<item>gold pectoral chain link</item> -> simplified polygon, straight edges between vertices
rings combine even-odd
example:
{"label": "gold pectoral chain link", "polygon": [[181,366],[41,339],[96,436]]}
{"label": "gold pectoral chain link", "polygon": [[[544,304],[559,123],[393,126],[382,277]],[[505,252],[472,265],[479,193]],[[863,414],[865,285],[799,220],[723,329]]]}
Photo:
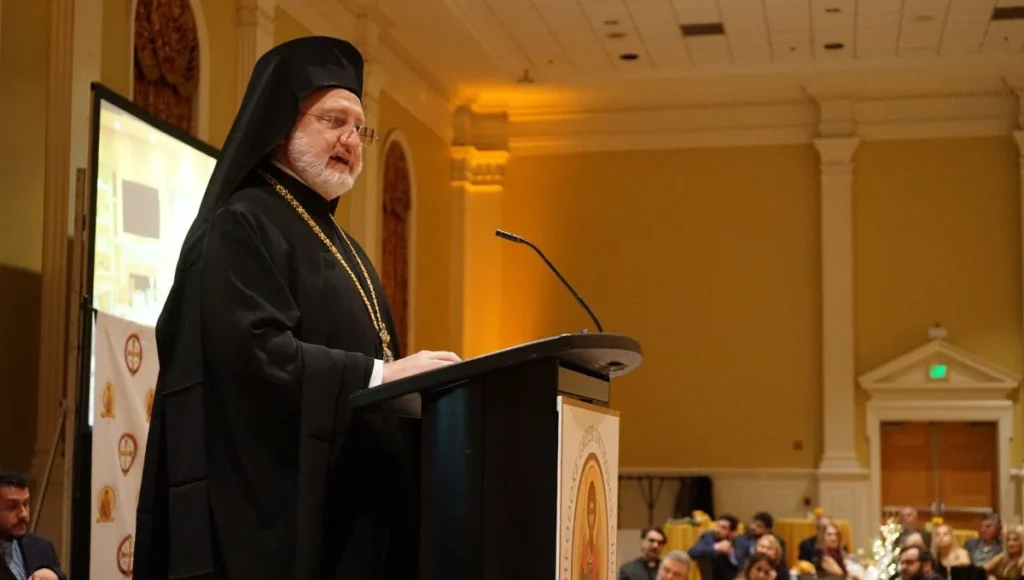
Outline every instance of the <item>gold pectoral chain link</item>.
{"label": "gold pectoral chain link", "polygon": [[347,244],[360,268],[371,294],[373,305],[371,303],[352,269],[334,245],[301,205],[282,184],[265,172],[259,169],[259,174],[285,199],[306,222],[328,248],[337,260],[348,273],[363,300],[373,324],[381,340],[385,362],[390,362],[394,360],[390,345],[390,336],[380,311],[378,302],[372,281],[363,263],[348,237],[336,222],[332,214],[331,219],[341,237]]}

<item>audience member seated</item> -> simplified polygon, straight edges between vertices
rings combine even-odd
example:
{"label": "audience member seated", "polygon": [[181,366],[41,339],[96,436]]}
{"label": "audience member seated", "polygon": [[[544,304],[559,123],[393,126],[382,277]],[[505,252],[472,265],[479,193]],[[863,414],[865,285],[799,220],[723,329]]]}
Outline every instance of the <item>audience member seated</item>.
{"label": "audience member seated", "polygon": [[678,550],[674,550],[665,555],[658,566],[656,580],[688,580],[690,573],[690,567],[691,559],[686,553]]}
{"label": "audience member seated", "polygon": [[813,556],[809,561],[814,564],[818,576],[837,576],[845,578],[849,575],[846,566],[846,556],[840,531],[835,524],[830,523],[820,532],[818,543]]}
{"label": "audience member seated", "polygon": [[909,507],[905,507],[900,510],[899,521],[902,528],[901,534],[897,538],[897,544],[904,545],[904,537],[915,532],[921,534],[925,546],[932,546],[932,541],[931,534],[927,531],[920,528],[916,509]]}
{"label": "audience member seated", "polygon": [[943,576],[937,572],[934,557],[931,552],[915,546],[911,546],[901,550],[899,558],[899,564],[900,576],[902,580],[945,580]]}
{"label": "audience member seated", "polygon": [[786,580],[784,579],[778,579],[775,571],[768,556],[763,553],[755,553],[747,559],[742,572],[736,580]]}
{"label": "audience member seated", "polygon": [[999,515],[991,514],[982,521],[979,530],[979,537],[968,539],[963,547],[967,550],[973,564],[977,566],[983,566],[995,556],[1003,551],[1003,547],[1000,538],[1002,534],[1002,527]]}
{"label": "audience member seated", "polygon": [[778,578],[785,580],[790,576],[788,567],[782,557],[781,545],[777,537],[771,534],[764,534],[758,540],[756,546],[756,552],[766,554],[769,558]]}
{"label": "audience member seated", "polygon": [[641,534],[641,556],[621,566],[619,574],[619,580],[653,580],[659,576],[660,552],[666,541],[666,536],[660,528],[645,528]]}
{"label": "audience member seated", "polygon": [[29,532],[30,514],[30,493],[24,477],[16,472],[0,469],[0,553],[3,559],[0,563],[0,578],[19,580],[67,580],[61,568],[54,546],[50,541]]}
{"label": "audience member seated", "polygon": [[[901,548],[905,549],[910,547],[914,547],[922,549],[927,549],[922,535],[918,532],[912,532],[905,535],[901,534],[898,538],[898,541]],[[899,539],[901,537],[902,540]]]}
{"label": "audience member seated", "polygon": [[[735,541],[735,551],[740,568],[745,567],[745,560],[751,556],[755,551],[756,543],[763,535],[767,534],[774,535],[773,531],[774,521],[773,517],[767,512],[759,512],[753,515],[752,520],[745,533],[737,537]],[[786,560],[786,546],[783,539],[777,538],[781,548],[781,558],[784,563]]]}
{"label": "audience member seated", "polygon": [[1004,551],[990,559],[983,567],[988,575],[989,580],[1018,580],[1024,573],[1024,528],[1017,527],[1007,530],[1003,541]]}
{"label": "audience member seated", "polygon": [[801,541],[798,548],[798,560],[811,561],[814,556],[818,544],[818,540],[825,527],[833,523],[832,519],[827,516],[822,516],[817,519],[817,525],[815,534]]}
{"label": "audience member seated", "polygon": [[970,556],[967,551],[960,546],[953,533],[952,527],[946,524],[941,524],[935,530],[931,551],[936,561],[941,569],[948,569],[956,567],[971,566]]}
{"label": "audience member seated", "polygon": [[[733,547],[733,539],[738,528],[738,518],[726,514],[719,517],[715,524],[715,529],[703,533],[700,537],[688,551],[690,558],[695,561],[710,560],[711,580],[734,580],[740,568],[738,557]],[[702,574],[704,580],[708,578]]]}

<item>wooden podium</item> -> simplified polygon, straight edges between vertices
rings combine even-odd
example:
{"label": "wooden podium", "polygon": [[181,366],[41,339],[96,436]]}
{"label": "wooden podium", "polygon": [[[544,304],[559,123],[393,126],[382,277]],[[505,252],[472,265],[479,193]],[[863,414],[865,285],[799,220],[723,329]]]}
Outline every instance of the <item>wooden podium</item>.
{"label": "wooden podium", "polygon": [[525,580],[581,578],[581,570],[606,568],[592,578],[612,580],[617,577],[615,549],[618,470],[618,415],[609,409],[611,380],[634,369],[641,361],[640,343],[622,335],[582,333],[556,336],[470,359],[449,367],[362,391],[352,397],[353,407],[363,412],[397,413],[421,417],[421,475],[420,579],[425,580]]}

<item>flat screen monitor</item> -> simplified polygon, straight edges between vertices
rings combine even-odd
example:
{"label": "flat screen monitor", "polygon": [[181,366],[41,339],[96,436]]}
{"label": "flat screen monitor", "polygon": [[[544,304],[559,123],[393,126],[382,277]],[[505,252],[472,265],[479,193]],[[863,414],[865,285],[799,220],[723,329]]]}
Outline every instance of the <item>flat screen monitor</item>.
{"label": "flat screen monitor", "polygon": [[[93,309],[154,327],[173,283],[176,264],[184,238],[195,217],[216,162],[217,151],[208,145],[172,129],[121,97],[100,86],[94,86],[94,111],[99,111],[94,123],[93,159],[94,201],[92,205],[93,229],[90,297]],[[95,356],[90,354],[88,426],[94,425],[95,378]]]}

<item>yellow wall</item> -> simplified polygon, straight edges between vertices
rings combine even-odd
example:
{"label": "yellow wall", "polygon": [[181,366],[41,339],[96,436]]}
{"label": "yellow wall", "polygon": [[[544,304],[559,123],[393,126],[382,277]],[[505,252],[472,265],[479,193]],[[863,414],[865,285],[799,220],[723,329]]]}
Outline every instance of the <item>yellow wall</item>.
{"label": "yellow wall", "polygon": [[[615,384],[612,404],[622,412],[622,465],[628,467],[816,467],[822,453],[819,194],[817,158],[810,146],[645,152],[624,152],[512,158],[507,169],[502,224],[540,244],[591,305],[609,331],[636,336],[643,345],[646,359],[638,371]],[[929,325],[941,321],[953,343],[1019,373],[1022,369],[1022,291],[1019,183],[1016,147],[1010,138],[867,142],[857,151],[854,183],[856,348],[857,374],[865,373],[925,343]],[[508,244],[502,248],[503,310],[501,333],[507,344],[593,326],[558,282],[526,248]],[[867,466],[864,404],[867,398],[858,390],[855,418],[859,458]],[[1018,425],[1011,462],[1022,460],[1024,425]]]}
{"label": "yellow wall", "polygon": [[[557,156],[513,158],[507,166],[502,220],[505,227],[537,243],[593,308],[607,331],[634,336],[644,345],[645,362],[613,386],[613,406],[621,411],[621,465],[629,467],[815,467],[820,457],[820,268],[817,160],[812,146],[664,151],[629,151]],[[503,335],[509,344],[593,326],[559,282],[527,248],[510,244],[503,246]]]}
{"label": "yellow wall", "polygon": [[454,348],[454,341],[450,307],[452,292],[452,199],[450,177],[449,147],[385,91],[380,98],[380,130],[383,136],[376,146],[383,148],[389,136],[398,130],[403,134],[411,150],[406,152],[414,172],[412,210],[414,217],[414,256],[416,270],[411,286],[414,319],[411,344],[402,346],[405,353],[411,353],[410,349],[449,350]]}
{"label": "yellow wall", "polygon": [[[925,343],[928,327],[939,321],[949,332],[948,341],[1015,372],[1020,372],[1022,347],[1020,204],[1017,150],[1011,138],[994,138],[863,143],[857,152],[854,182],[857,363],[858,374],[865,373]],[[865,465],[868,457],[863,411],[866,400],[862,393],[858,402],[858,455]],[[1021,462],[1023,421],[1017,421],[1012,464]]]}
{"label": "yellow wall", "polygon": [[0,54],[0,124],[3,136],[0,140],[0,230],[0,370],[0,404],[5,410],[0,421],[0,465],[27,471],[31,462],[36,429],[36,385],[38,376],[39,338],[46,110],[48,80],[49,20],[50,2],[4,2]]}

